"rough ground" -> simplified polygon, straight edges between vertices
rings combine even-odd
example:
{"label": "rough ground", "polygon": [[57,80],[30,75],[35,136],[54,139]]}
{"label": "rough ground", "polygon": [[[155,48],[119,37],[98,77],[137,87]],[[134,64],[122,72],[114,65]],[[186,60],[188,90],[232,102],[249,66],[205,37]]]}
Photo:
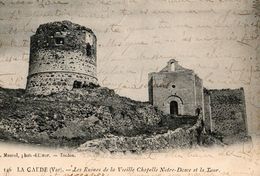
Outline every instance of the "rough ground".
{"label": "rough ground", "polygon": [[[153,142],[148,146],[149,137],[157,140],[158,146],[155,148],[180,147],[198,144],[199,141],[197,131],[201,126],[197,125],[190,136],[186,131],[194,127],[197,119],[193,117],[188,117],[185,123],[181,119],[165,116],[158,110],[148,103],[135,101],[128,98],[117,95],[114,91],[107,88],[97,87],[87,87],[89,88],[75,89],[69,92],[63,92],[46,96],[38,96],[26,95],[24,90],[13,90],[0,88],[0,139],[6,141],[12,141],[45,145],[48,146],[58,146],[77,147],[83,144],[80,149],[85,150],[88,142],[100,140],[99,149],[107,145],[107,149],[111,147],[114,139],[120,139],[121,143],[127,144],[117,151],[121,151],[130,150],[130,144],[129,147],[125,140],[129,140],[133,142],[137,141],[141,142],[143,146],[147,146],[143,150],[152,149]],[[163,140],[167,140],[169,136],[174,136],[176,142],[170,142],[167,144],[159,144]],[[142,150],[141,144],[136,146],[132,150]],[[111,139],[110,142],[101,142],[107,140],[109,135]],[[182,142],[178,142],[179,138],[183,138]],[[182,128],[177,130],[178,126]]]}

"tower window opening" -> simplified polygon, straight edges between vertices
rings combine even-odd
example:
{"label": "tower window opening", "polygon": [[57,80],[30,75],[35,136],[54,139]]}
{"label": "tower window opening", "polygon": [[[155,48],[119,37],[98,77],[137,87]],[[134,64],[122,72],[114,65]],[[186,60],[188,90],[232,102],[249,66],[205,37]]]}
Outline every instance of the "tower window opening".
{"label": "tower window opening", "polygon": [[88,43],[87,42],[86,51],[87,56],[91,56],[92,52],[91,51],[91,45]]}
{"label": "tower window opening", "polygon": [[73,88],[81,88],[82,86],[82,82],[80,81],[75,80],[73,84]]}
{"label": "tower window opening", "polygon": [[64,38],[62,37],[56,37],[55,40],[55,44],[58,45],[63,45],[64,43]]}

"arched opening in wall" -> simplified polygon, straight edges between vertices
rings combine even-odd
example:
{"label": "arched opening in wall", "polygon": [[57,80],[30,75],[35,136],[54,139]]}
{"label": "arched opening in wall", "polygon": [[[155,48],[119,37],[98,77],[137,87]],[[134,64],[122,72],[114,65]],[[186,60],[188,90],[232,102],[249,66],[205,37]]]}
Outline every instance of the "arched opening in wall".
{"label": "arched opening in wall", "polygon": [[73,84],[73,88],[81,88],[82,86],[82,82],[80,81],[75,80]]}
{"label": "arched opening in wall", "polygon": [[87,42],[86,51],[87,56],[91,56],[91,45],[88,43]]}
{"label": "arched opening in wall", "polygon": [[55,44],[58,45],[63,45],[64,43],[64,38],[62,37],[55,37]]}
{"label": "arched opening in wall", "polygon": [[175,69],[175,63],[173,63],[175,62],[171,63],[170,67],[171,66],[170,70],[171,68],[171,71],[175,71],[176,67]]}
{"label": "arched opening in wall", "polygon": [[178,103],[175,101],[171,101],[170,104],[170,114],[173,115],[178,115]]}

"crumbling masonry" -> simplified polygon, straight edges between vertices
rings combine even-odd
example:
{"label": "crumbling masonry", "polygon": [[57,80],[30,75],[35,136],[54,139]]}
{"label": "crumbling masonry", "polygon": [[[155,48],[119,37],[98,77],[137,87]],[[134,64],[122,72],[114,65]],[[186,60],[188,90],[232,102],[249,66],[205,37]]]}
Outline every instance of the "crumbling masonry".
{"label": "crumbling masonry", "polygon": [[[170,114],[174,117],[177,116],[185,118],[185,116],[202,116],[206,131],[214,133],[221,133],[224,137],[223,141],[228,143],[232,140],[239,140],[244,139],[247,135],[247,120],[246,113],[244,92],[243,88],[232,90],[228,89],[222,90],[208,90],[204,88],[202,80],[195,74],[193,70],[187,69],[178,64],[176,60],[173,59],[168,62],[167,66],[157,73],[150,73],[148,85],[149,89],[149,102],[166,114]],[[27,94],[40,95],[47,95],[53,93],[64,91],[69,91],[74,88],[78,88],[90,85],[98,85],[96,69],[97,59],[96,61],[97,40],[95,35],[92,30],[83,26],[66,21],[54,22],[40,25],[36,32],[31,38],[29,66],[26,89]]]}
{"label": "crumbling masonry", "polygon": [[221,134],[225,143],[232,143],[236,141],[244,141],[248,136],[245,97],[243,88],[235,89],[209,90],[204,88],[202,79],[201,79],[195,74],[193,70],[187,69],[178,64],[176,60],[172,59],[168,63],[161,71],[157,72],[149,73],[148,80],[149,98],[149,102],[166,114],[170,114],[173,118],[177,116],[179,117],[196,116],[200,113],[203,117],[203,121],[205,125],[205,130],[212,133]]}
{"label": "crumbling masonry", "polygon": [[79,87],[84,84],[91,84],[89,83],[97,84],[96,65],[96,37],[92,30],[83,26],[66,21],[56,22],[40,25],[36,32],[36,34],[31,37],[29,67],[29,71],[26,89],[28,94],[48,94],[72,89],[73,85]]}

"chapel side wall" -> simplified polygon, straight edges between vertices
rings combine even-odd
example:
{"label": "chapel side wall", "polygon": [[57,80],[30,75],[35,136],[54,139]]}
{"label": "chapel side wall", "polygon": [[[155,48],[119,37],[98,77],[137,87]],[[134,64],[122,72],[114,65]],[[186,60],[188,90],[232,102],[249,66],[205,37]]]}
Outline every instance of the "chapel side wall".
{"label": "chapel side wall", "polygon": [[212,126],[211,111],[210,98],[210,94],[208,90],[206,89],[204,89],[204,107],[205,121],[204,119],[205,128],[207,132],[211,132],[212,130]]}
{"label": "chapel side wall", "polygon": [[203,88],[203,82],[196,74],[195,76],[195,92],[196,90],[195,95],[196,102],[195,105],[196,107],[195,110],[199,107],[203,108],[201,110],[203,111],[201,112],[203,115],[204,111],[204,103]]}
{"label": "chapel side wall", "polygon": [[240,141],[244,139],[244,137],[248,135],[247,132],[247,119],[245,109],[245,101],[244,103],[245,97],[244,92],[242,88],[238,89],[231,90],[231,89],[214,90],[210,90],[211,110],[212,119],[213,127],[213,132],[223,135],[223,139],[224,143],[230,144],[235,142],[236,141]]}
{"label": "chapel side wall", "polygon": [[153,105],[154,104],[153,101],[153,78],[154,80],[153,75],[155,73],[149,73],[148,76],[148,88],[149,102]]}

